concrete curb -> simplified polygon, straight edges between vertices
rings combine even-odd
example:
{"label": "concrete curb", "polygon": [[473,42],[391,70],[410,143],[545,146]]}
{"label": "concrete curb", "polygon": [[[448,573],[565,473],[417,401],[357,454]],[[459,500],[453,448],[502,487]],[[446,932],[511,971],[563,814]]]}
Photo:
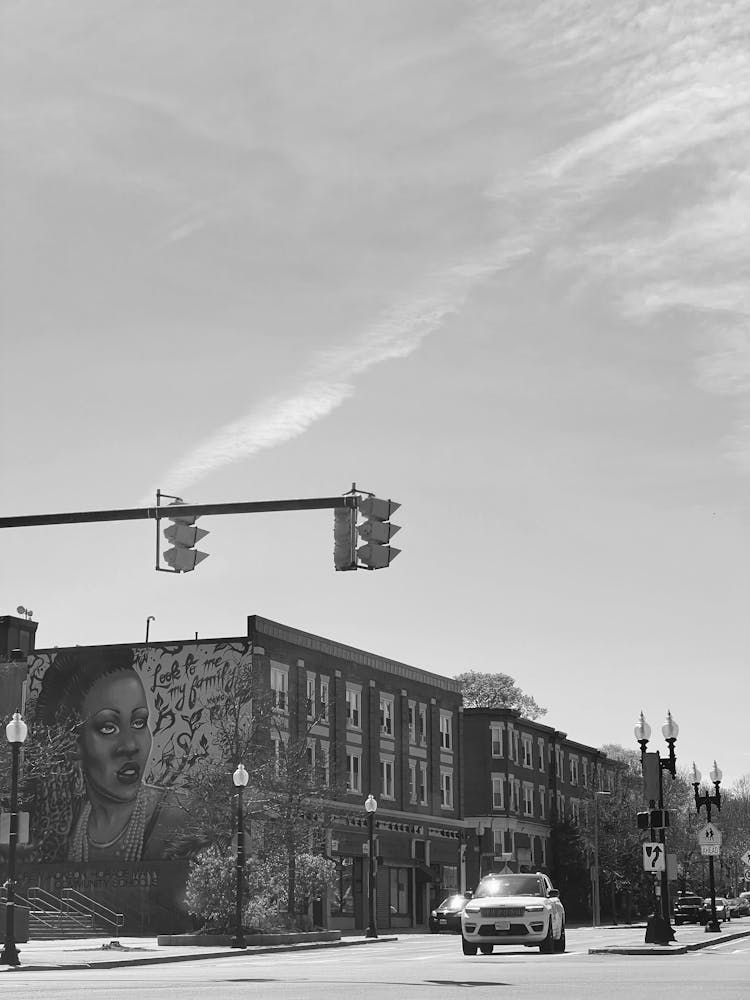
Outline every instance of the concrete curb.
{"label": "concrete curb", "polygon": [[714,945],[744,938],[750,937],[750,929],[738,932],[722,933],[718,935],[709,935],[707,939],[682,945],[651,945],[615,946],[596,948],[589,948],[588,954],[592,955],[611,954],[634,955],[682,955],[707,948]]}
{"label": "concrete curb", "polygon": [[97,961],[57,962],[46,964],[25,964],[17,969],[13,967],[5,968],[5,972],[39,972],[66,971],[88,969],[109,969],[180,962],[184,962],[272,953],[365,945],[371,945],[399,940],[396,936],[381,936],[377,938],[363,939],[344,939],[329,941],[308,942],[284,945],[251,946],[246,949],[231,949],[215,951],[203,947],[199,953],[186,955],[164,954],[141,958],[125,958]]}

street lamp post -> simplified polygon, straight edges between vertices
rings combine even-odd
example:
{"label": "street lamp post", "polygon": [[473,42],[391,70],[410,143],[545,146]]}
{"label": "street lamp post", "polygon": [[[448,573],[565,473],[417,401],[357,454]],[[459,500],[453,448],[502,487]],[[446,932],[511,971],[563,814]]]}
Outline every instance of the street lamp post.
{"label": "street lamp post", "polygon": [[[721,806],[720,784],[722,777],[722,773],[714,759],[713,768],[709,776],[714,785],[715,790],[713,795],[708,792],[700,794],[701,774],[693,761],[692,780],[696,809],[699,815],[701,807],[706,807],[707,823],[711,824],[711,812],[713,804],[720,812]],[[716,912],[716,903],[714,871],[714,856],[709,854],[709,884],[711,903],[711,917],[705,925],[705,931],[717,933],[721,931]]]}
{"label": "street lamp post", "polygon": [[[654,760],[657,771],[658,807],[663,817],[664,805],[662,770],[668,770],[674,780],[676,774],[676,763],[675,744],[679,731],[679,727],[668,710],[666,720],[662,728],[662,733],[668,746],[669,754],[667,758],[663,758],[658,751],[652,754],[647,754],[646,749],[651,733],[651,728],[645,719],[641,710],[639,722],[634,729],[635,736],[640,746],[644,778],[647,774],[646,762],[648,756]],[[675,939],[675,934],[670,922],[669,887],[668,874],[666,870],[666,839],[664,826],[660,826],[658,835],[665,861],[665,868],[661,873],[660,916],[655,915],[647,924],[645,941],[666,945]],[[652,810],[657,803],[655,797],[649,795],[649,809]],[[651,837],[655,836],[653,827]]]}
{"label": "street lamp post", "polygon": [[375,869],[374,846],[374,819],[378,804],[372,794],[368,794],[364,806],[367,813],[368,825],[369,857],[368,888],[368,906],[369,922],[365,934],[365,938],[378,938],[376,923],[375,898]]}
{"label": "street lamp post", "polygon": [[11,804],[9,840],[6,916],[6,929],[4,946],[0,955],[0,964],[21,966],[15,940],[15,859],[18,836],[18,781],[20,750],[28,735],[28,728],[19,712],[15,712],[11,720],[6,727],[6,735],[12,751]]}
{"label": "street lamp post", "polygon": [[244,787],[248,784],[249,776],[243,764],[239,763],[233,775],[233,783],[237,790],[237,844],[236,867],[236,903],[235,926],[235,937],[231,943],[231,948],[247,948],[243,933],[242,912],[242,887],[245,863],[245,849],[243,815],[243,795]]}

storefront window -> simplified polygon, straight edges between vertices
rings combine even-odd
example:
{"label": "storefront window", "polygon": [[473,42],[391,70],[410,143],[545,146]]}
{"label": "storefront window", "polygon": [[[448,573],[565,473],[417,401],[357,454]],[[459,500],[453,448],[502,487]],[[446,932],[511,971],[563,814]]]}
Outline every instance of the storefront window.
{"label": "storefront window", "polygon": [[409,911],[408,891],[410,870],[405,868],[392,868],[389,873],[390,875],[390,899],[391,915],[408,915]]}
{"label": "storefront window", "polygon": [[344,856],[337,861],[337,878],[333,893],[332,904],[332,915],[346,915],[354,913],[353,885],[353,858]]}

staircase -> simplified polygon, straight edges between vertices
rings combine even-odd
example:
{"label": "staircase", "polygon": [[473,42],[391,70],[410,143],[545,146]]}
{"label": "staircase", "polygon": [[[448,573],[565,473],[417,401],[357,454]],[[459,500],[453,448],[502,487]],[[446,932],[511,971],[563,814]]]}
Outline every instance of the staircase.
{"label": "staircase", "polygon": [[[25,898],[16,893],[15,900],[19,906],[27,907],[29,911],[29,940],[47,940],[76,939],[96,937],[118,938],[124,923],[124,917],[74,889],[64,888],[59,898],[39,887],[30,887]],[[3,886],[0,890],[0,899],[5,899],[6,892]]]}

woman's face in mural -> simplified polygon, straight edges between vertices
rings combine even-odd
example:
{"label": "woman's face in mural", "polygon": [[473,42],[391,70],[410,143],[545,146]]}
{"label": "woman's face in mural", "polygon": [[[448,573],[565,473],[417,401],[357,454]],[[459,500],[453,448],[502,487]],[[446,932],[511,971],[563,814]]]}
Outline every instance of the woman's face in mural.
{"label": "woman's face in mural", "polygon": [[79,729],[79,747],[82,766],[91,792],[109,800],[123,802],[134,800],[138,793],[150,755],[152,739],[148,726],[148,709],[143,686],[136,672],[123,671],[100,677],[86,695],[80,710],[84,721]]}

